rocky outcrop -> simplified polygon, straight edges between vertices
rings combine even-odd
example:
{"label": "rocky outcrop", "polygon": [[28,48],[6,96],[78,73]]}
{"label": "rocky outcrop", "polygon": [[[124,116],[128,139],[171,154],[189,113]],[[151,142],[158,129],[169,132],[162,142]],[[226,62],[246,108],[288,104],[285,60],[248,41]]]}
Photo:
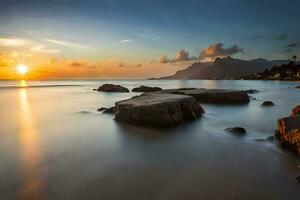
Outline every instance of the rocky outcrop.
{"label": "rocky outcrop", "polygon": [[190,88],[186,88],[182,89],[176,89],[162,90],[161,93],[180,94],[184,95],[193,96],[198,102],[202,103],[223,104],[245,104],[249,103],[250,99],[246,91],[232,90],[212,89],[206,89],[202,88],[198,89]]}
{"label": "rocky outcrop", "polygon": [[294,115],[292,116],[283,118],[278,120],[278,136],[283,147],[284,147],[300,155],[300,115]]}
{"label": "rocky outcrop", "polygon": [[141,85],[143,86],[137,87],[132,89],[132,92],[154,92],[162,90],[160,87],[152,87]]}
{"label": "rocky outcrop", "polygon": [[300,115],[300,105],[296,106],[296,107],[292,109],[292,116]]}
{"label": "rocky outcrop", "polygon": [[274,106],[274,103],[271,101],[265,101],[260,105],[263,106]]}
{"label": "rocky outcrop", "polygon": [[183,122],[193,120],[200,117],[204,111],[198,103],[194,97],[190,96],[174,94],[162,93],[146,93],[140,96],[134,97],[130,99],[121,101],[115,103],[116,110],[115,115],[115,119],[118,121],[135,124],[138,125],[156,127],[161,127],[168,128],[173,127]]}
{"label": "rocky outcrop", "polygon": [[231,128],[226,128],[225,131],[238,135],[245,135],[246,134],[246,130],[244,128],[240,127],[229,127]]}
{"label": "rocky outcrop", "polygon": [[129,91],[128,89],[124,87],[119,85],[109,84],[104,84],[98,88],[98,91],[105,92],[123,92],[128,93]]}

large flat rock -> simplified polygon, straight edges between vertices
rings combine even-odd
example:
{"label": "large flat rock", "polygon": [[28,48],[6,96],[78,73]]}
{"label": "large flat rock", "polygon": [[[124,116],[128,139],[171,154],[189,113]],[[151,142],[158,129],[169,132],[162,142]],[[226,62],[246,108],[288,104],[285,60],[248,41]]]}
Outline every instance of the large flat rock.
{"label": "large flat rock", "polygon": [[214,89],[209,89],[201,88],[197,89],[193,88],[181,88],[179,89],[172,89],[159,91],[159,94],[160,93],[181,94],[195,97],[198,102],[202,103],[223,104],[246,104],[250,102],[250,99],[247,93],[247,91],[235,90]]}
{"label": "large flat rock", "polygon": [[191,96],[174,94],[162,93],[148,93],[143,95],[135,97],[115,103],[115,120],[144,126],[165,127],[167,128],[172,127],[184,122],[199,118],[204,111],[198,103],[195,98]]}

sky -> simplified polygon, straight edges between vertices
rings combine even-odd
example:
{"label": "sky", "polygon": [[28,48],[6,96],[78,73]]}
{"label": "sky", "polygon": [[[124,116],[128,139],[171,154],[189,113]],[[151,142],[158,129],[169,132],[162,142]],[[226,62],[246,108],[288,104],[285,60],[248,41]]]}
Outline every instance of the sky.
{"label": "sky", "polygon": [[22,64],[28,67],[27,79],[67,79],[86,78],[117,79],[158,77],[172,74],[196,61],[212,61],[217,57],[230,56],[241,59],[254,59],[260,57],[268,59],[289,59],[294,55],[300,56],[300,28],[299,24],[300,16],[300,0],[285,1],[281,0],[189,0],[182,1],[172,0],[53,0],[46,1],[38,0],[0,0],[0,79],[15,79],[20,77],[16,72],[16,68]]}

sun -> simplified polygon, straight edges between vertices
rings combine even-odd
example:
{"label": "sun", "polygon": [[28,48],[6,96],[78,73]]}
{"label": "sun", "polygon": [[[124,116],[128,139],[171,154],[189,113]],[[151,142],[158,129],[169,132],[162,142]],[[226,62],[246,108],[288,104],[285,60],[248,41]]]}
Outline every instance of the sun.
{"label": "sun", "polygon": [[26,74],[28,70],[28,67],[22,64],[23,65],[19,65],[17,68],[17,72],[22,75]]}

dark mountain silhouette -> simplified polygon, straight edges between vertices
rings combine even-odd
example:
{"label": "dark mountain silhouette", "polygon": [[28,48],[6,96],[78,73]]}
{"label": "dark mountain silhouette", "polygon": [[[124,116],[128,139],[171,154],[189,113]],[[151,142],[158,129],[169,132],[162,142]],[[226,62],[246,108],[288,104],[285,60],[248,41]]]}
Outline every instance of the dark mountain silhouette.
{"label": "dark mountain silhouette", "polygon": [[246,61],[246,60],[235,59],[231,57],[227,57],[223,58],[216,58],[214,62],[205,62],[207,63],[199,62],[195,63],[183,70],[177,71],[174,75],[160,78],[163,79],[232,79],[250,74],[256,73],[257,72],[261,72],[276,65],[279,65],[289,63],[289,60],[271,60],[271,61],[261,58]]}

